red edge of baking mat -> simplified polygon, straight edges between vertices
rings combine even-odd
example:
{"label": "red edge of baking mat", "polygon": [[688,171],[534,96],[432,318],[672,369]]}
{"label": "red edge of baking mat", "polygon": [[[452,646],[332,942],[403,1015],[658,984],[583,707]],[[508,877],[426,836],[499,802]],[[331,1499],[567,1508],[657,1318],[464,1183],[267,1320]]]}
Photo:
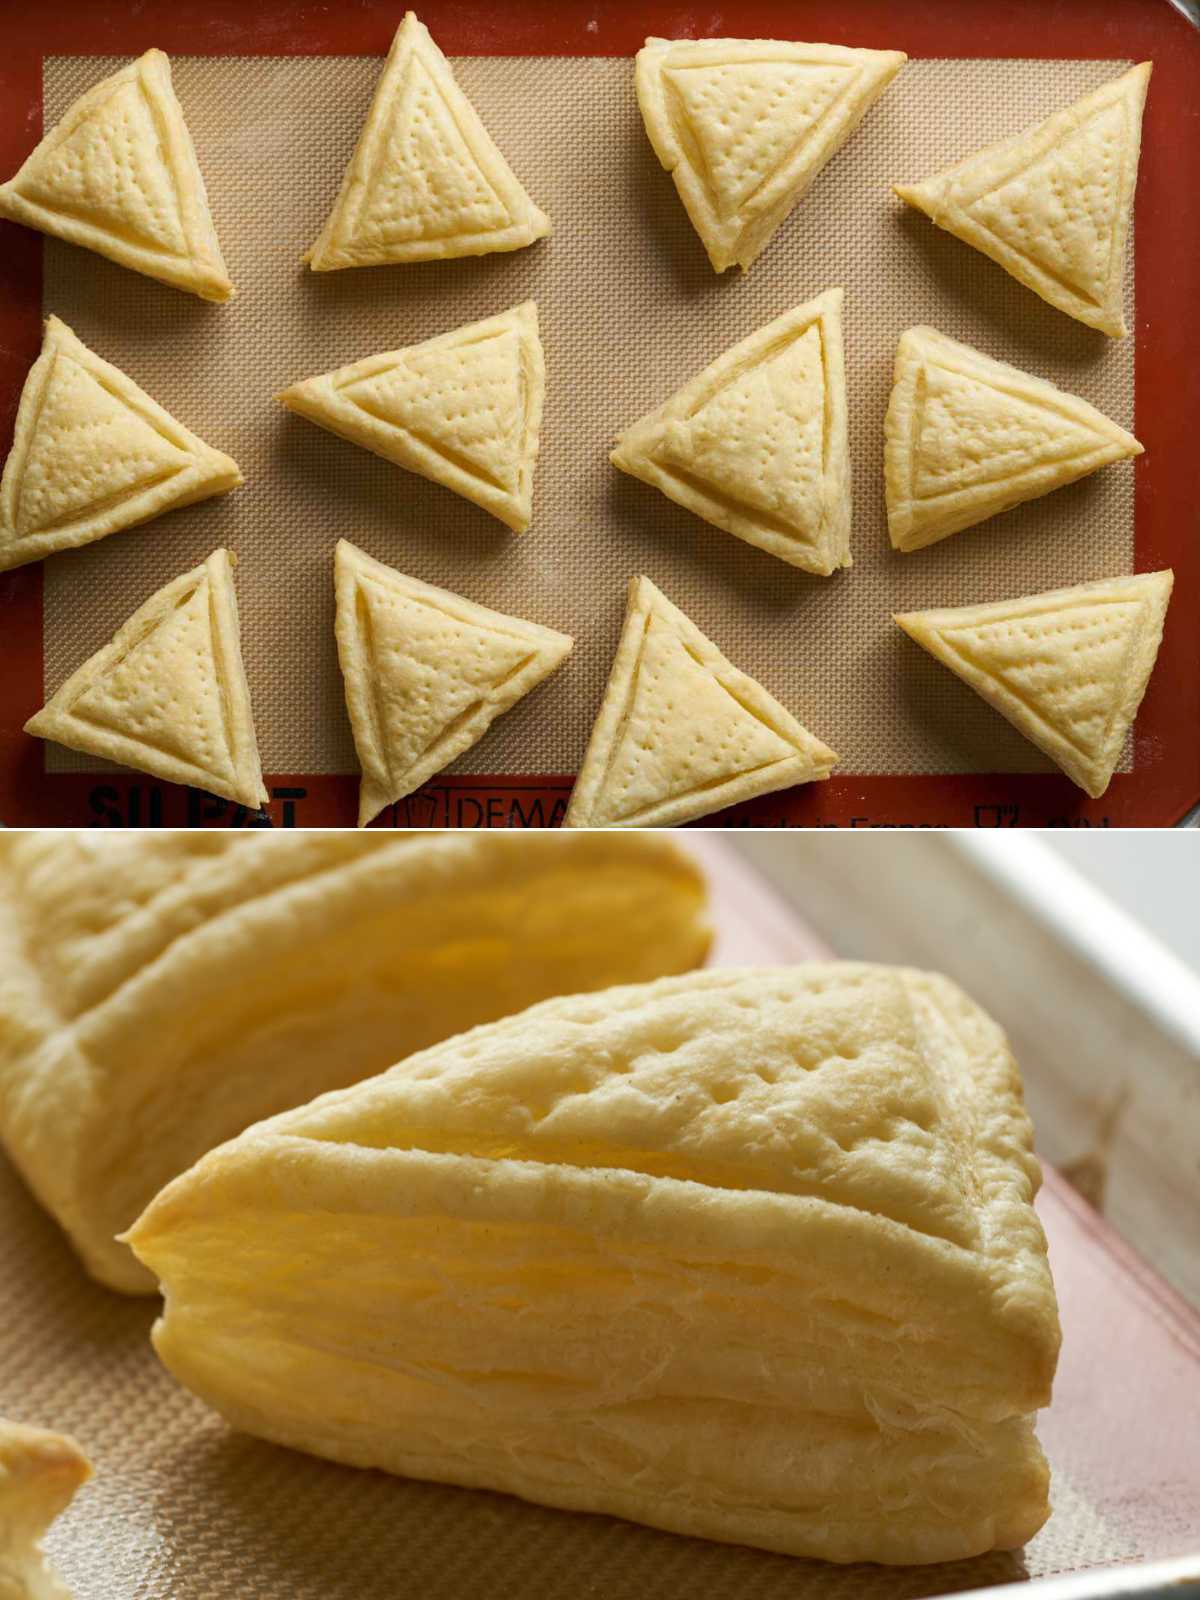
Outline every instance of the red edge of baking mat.
{"label": "red edge of baking mat", "polygon": [[[1195,623],[1200,570],[1200,448],[1191,436],[1200,418],[1200,70],[1200,36],[1166,0],[930,0],[902,9],[887,0],[861,0],[852,8],[747,0],[729,12],[635,0],[545,0],[507,7],[490,0],[424,0],[420,13],[448,54],[633,55],[647,34],[806,37],[865,47],[904,48],[910,56],[1153,59],[1136,206],[1136,433],[1147,448],[1135,470],[1135,561],[1138,571],[1173,566],[1177,581],[1158,663],[1135,728],[1135,771],[1116,775],[1104,798],[1092,802],[1059,775],[876,776],[839,778],[760,799],[705,820],[706,827],[1172,825],[1200,799],[1200,631]],[[13,173],[41,134],[41,61],[51,54],[137,54],[152,46],[180,54],[384,54],[403,10],[398,0],[374,0],[319,8],[282,0],[147,0],[134,9],[87,0],[58,0],[51,6],[8,9],[0,25],[0,173]],[[11,825],[353,825],[358,776],[267,774],[271,803],[259,814],[135,774],[45,774],[41,743],[22,734],[23,723],[42,703],[42,571],[37,564],[0,576],[0,819]],[[472,775],[439,779],[381,816],[381,826],[554,826],[561,820],[572,781],[568,775],[515,778]],[[31,231],[0,222],[0,451],[8,449],[20,389],[40,344],[42,241]]]}

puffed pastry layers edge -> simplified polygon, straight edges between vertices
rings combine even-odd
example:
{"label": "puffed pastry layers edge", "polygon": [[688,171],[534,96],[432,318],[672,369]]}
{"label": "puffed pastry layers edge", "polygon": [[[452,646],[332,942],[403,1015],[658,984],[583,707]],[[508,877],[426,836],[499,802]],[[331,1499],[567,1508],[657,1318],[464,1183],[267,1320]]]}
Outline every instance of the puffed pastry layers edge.
{"label": "puffed pastry layers edge", "polygon": [[115,1290],[152,1294],[154,1279],[116,1239],[168,1180],[253,1122],[369,1075],[471,1023],[487,1021],[555,994],[684,971],[704,960],[709,940],[703,879],[689,856],[649,834],[624,851],[598,835],[265,834],[193,836],[186,833],[0,835],[0,1140],[43,1205],[58,1219],[91,1274]]}
{"label": "puffed pastry layers edge", "polygon": [[[160,1275],[166,1303],[153,1340],[168,1369],[239,1429],[340,1462],[517,1495],[550,1506],[614,1514],[664,1529],[837,1562],[929,1563],[1022,1544],[1047,1518],[1048,1471],[1030,1417],[1048,1399],[1059,1334],[1042,1233],[1030,1203],[1038,1178],[1015,1070],[999,1030],[952,985],[930,975],[838,964],[706,973],[545,1004],[422,1053],[378,1078],[252,1129],[170,1185],[129,1233],[132,1248]],[[715,1149],[747,1151],[772,1085],[689,1071],[685,1057],[706,1052],[705,1018],[726,1030],[726,1060],[777,1066],[776,1043],[797,1037],[783,1013],[830,975],[849,984],[847,1012],[817,997],[804,1033],[821,1059],[805,1063],[799,1093],[823,1093],[821,1078],[856,1072],[861,1115],[889,1061],[938,1088],[909,1097],[913,1123],[892,1164],[866,1149],[865,1166],[828,1149],[829,1195],[874,1171],[879,1211],[819,1192],[779,1192],[766,1156],[759,1186]],[[928,1047],[888,1046],[886,1018],[901,987]],[[599,1092],[597,1127],[613,1129],[614,1148],[562,1142]],[[643,1002],[656,1008],[657,1026],[630,1046],[625,1021]],[[527,1086],[515,1119],[494,1097],[514,1075]],[[849,1013],[861,1037],[844,1055],[832,1034]],[[786,1131],[803,1112],[784,1093],[772,1126]],[[931,1198],[902,1199],[929,1160]],[[949,1151],[974,1140],[960,1185]],[[699,1109],[673,1144],[681,1100]],[[741,1094],[751,1120],[720,1120]],[[833,1138],[840,1117],[808,1102]],[[442,1088],[459,1110],[433,1121]],[[553,1081],[533,1087],[543,1061]]]}

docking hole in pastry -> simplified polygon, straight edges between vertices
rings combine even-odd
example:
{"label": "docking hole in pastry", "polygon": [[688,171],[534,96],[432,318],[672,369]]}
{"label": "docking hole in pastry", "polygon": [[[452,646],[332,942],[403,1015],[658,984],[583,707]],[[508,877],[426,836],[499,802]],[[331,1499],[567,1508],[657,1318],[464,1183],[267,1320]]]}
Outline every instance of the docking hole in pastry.
{"label": "docking hole in pastry", "polygon": [[383,809],[412,792],[482,738],[494,720],[555,671],[574,644],[565,634],[488,609],[453,593],[405,576],[341,539],[335,554],[336,636],[348,710],[361,767],[359,826],[365,826]]}
{"label": "docking hole in pastry", "polygon": [[897,615],[894,620],[921,646],[964,681],[1095,799],[1103,794],[1109,785],[1155,664],[1174,575],[1166,570],[1099,581],[1012,600]]}
{"label": "docking hole in pastry", "polygon": [[81,96],[42,140],[12,179],[0,186],[0,216],[94,251],[124,266],[211,301],[225,302],[235,294],[218,242],[193,144],[172,85],[169,58],[154,48]]}
{"label": "docking hole in pastry", "polygon": [[55,315],[47,320],[41,354],[29,373],[21,395],[12,446],[0,482],[0,571],[35,561],[57,551],[82,546],[169,511],[233,489],[244,481],[236,463],[192,434],[119,369],[97,356]]}
{"label": "docking hole in pastry", "polygon": [[628,428],[609,457],[617,468],[650,484],[699,517],[794,566],[824,576],[850,564],[851,488],[841,317],[842,289],[833,289],[782,316],[728,350],[662,406]]}
{"label": "docking hole in pastry", "polygon": [[232,573],[236,557],[220,548],[201,565],[161,588],[124,623],[110,643],[81,665],[26,724],[24,732],[177,783],[202,789],[255,811],[267,803],[241,652],[238,616]]}
{"label": "docking hole in pastry", "polygon": [[644,576],[631,580],[622,634],[601,705],[563,823],[574,828],[673,826],[775,790],[829,777],[838,758],[753,679],[735,667],[709,639]]}
{"label": "docking hole in pastry", "polygon": [[330,431],[467,498],[519,534],[531,525],[532,495],[545,388],[545,369],[535,304],[531,300],[500,315],[465,326],[406,349],[371,356],[330,373],[294,384],[277,397],[287,408]]}
{"label": "docking hole in pastry", "polygon": [[826,164],[846,142],[907,59],[903,53],[773,40],[648,38],[636,61],[636,93],[648,136],[661,165],[670,173],[691,221],[717,273],[735,265],[747,270]]}
{"label": "docking hole in pastry", "polygon": [[408,12],[397,31],[362,132],[333,209],[321,233],[305,258],[314,271],[449,258],[520,249],[551,233],[550,221],[523,189],[455,79],[448,61],[414,13]]}
{"label": "docking hole in pastry", "polygon": [[1088,403],[926,327],[915,327],[902,334],[895,359],[894,382],[885,423],[885,480],[889,534],[894,547],[905,552],[920,549],[1028,500],[1057,489],[1114,462],[1143,453],[1141,443]]}
{"label": "docking hole in pastry", "polygon": [[894,186],[896,194],[945,229],[988,256],[1052,306],[1114,338],[1128,333],[1124,318],[1125,255],[1136,186],[1143,110],[1153,64],[1145,62],[1029,129],[987,147],[920,183]]}

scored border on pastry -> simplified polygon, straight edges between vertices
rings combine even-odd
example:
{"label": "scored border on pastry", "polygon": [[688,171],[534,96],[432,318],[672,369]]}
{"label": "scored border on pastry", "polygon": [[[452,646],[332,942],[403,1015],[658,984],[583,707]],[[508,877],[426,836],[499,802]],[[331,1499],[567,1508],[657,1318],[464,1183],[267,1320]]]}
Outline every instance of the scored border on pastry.
{"label": "scored border on pastry", "polygon": [[609,459],[619,469],[650,484],[704,520],[801,569],[824,576],[850,564],[851,486],[841,314],[843,291],[837,287],[784,314],[726,351],[664,404],[632,425],[618,440]]}
{"label": "scored border on pastry", "polygon": [[828,778],[839,758],[808,731],[756,681],[738,669],[646,576],[631,579],[623,629],[604,696],[563,823],[565,827],[643,827],[676,825],[771,791]]}
{"label": "scored border on pastry", "polygon": [[896,615],[894,619],[914,640],[971,687],[1094,799],[1103,795],[1111,779],[1156,661],[1174,574],[1168,569],[1093,582],[1006,601]]}
{"label": "scored border on pastry", "polygon": [[885,424],[885,481],[889,535],[894,548],[915,551],[1085,476],[1109,464],[1142,453],[1142,444],[1089,403],[928,327],[914,327],[901,335],[896,354],[893,384]]}
{"label": "scored border on pastry", "polygon": [[747,270],[828,161],[841,148],[908,58],[902,53],[775,40],[648,38],[636,59],[636,94],[647,132],[660,163],[668,171],[716,272],[737,264]]}
{"label": "scored border on pastry", "polygon": [[396,32],[364,126],[332,212],[305,259],[314,271],[448,258],[519,249],[551,233],[551,222],[526,193],[457,83],[447,59],[414,13],[409,11]]}
{"label": "scored border on pastry", "polygon": [[408,577],[375,560],[343,539],[335,552],[336,636],[348,711],[362,771],[358,826],[364,826],[386,807],[416,789],[483,737],[494,720],[555,671],[573,647],[573,639],[550,629],[488,609],[451,592]]}
{"label": "scored border on pastry", "polygon": [[267,803],[242,660],[231,552],[219,548],[199,567],[173,580],[149,598],[122,626],[111,641],[78,668],[24,728],[27,733],[103,759],[118,762],[167,781],[193,786],[255,810]]}
{"label": "scored border on pastry", "polygon": [[244,481],[236,463],[192,434],[121,370],[98,357],[55,315],[47,320],[41,353],[29,373],[21,395],[12,446],[0,482],[0,571],[38,560],[56,551],[81,546],[172,510],[233,489]]}
{"label": "scored border on pastry", "polygon": [[288,409],[391,462],[461,494],[519,534],[529,527],[545,387],[544,357],[534,301],[528,301],[494,317],[475,322],[407,348],[375,355],[291,386],[277,397]]}
{"label": "scored border on pastry", "polygon": [[919,183],[892,185],[898,197],[927,214],[934,223],[984,253],[1052,306],[1114,338],[1128,334],[1124,318],[1125,256],[1137,176],[1143,110],[1153,64],[1146,61],[1036,125],[981,150]]}
{"label": "scored border on pastry", "polygon": [[235,294],[218,242],[192,140],[172,85],[169,58],[154,48],[83,94],[39,143],[12,179],[0,186],[0,216],[104,255],[118,264],[211,301],[225,302]]}

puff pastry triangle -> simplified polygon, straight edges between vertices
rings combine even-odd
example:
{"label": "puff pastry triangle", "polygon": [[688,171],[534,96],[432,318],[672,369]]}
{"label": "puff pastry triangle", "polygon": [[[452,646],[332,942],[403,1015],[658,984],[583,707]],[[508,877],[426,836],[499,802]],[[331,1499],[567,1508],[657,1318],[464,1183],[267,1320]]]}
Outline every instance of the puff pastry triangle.
{"label": "puff pastry triangle", "polygon": [[1085,401],[924,326],[905,331],[897,349],[893,385],[885,425],[885,480],[889,529],[892,545],[904,552],[922,548],[1020,503],[1059,488],[1113,462],[1142,453],[1140,442]]}
{"label": "puff pastry triangle", "polygon": [[1010,601],[897,615],[895,621],[919,644],[972,687],[1094,799],[1105,793],[1142,699],[1156,659],[1173,582],[1171,570],[1083,584]]}
{"label": "puff pastry triangle", "polygon": [[361,135],[333,209],[321,233],[305,258],[314,271],[447,258],[519,249],[551,233],[551,224],[520,184],[457,83],[445,57],[415,14],[409,11],[397,31]]}
{"label": "puff pastry triangle", "polygon": [[227,301],[234,293],[218,242],[193,144],[173,88],[168,56],[153,49],[85,93],[50,130],[11,180],[0,186],[0,216],[97,252],[121,265],[212,301]]}
{"label": "puff pastry triangle", "polygon": [[54,1519],[68,1506],[76,1491],[91,1475],[91,1465],[75,1441],[65,1435],[0,1419],[0,1594],[7,1600],[70,1600],[70,1591],[46,1561],[39,1541]]}
{"label": "puff pastry triangle", "polygon": [[545,383],[544,361],[535,303],[530,301],[497,316],[465,326],[412,347],[369,357],[340,369],[293,385],[277,397],[291,410],[390,461],[459,493],[519,533],[529,528]]}
{"label": "puff pastry triangle", "polygon": [[573,641],[561,633],[490,610],[450,592],[403,575],[341,539],[335,554],[336,634],[348,709],[362,770],[359,823],[363,827],[386,806],[409,794],[478,741],[494,721],[555,670],[571,650]]}
{"label": "puff pastry triangle", "polygon": [[908,58],[902,53],[783,41],[730,39],[672,40],[649,38],[636,58],[636,90],[647,132],[659,161],[668,170],[716,272],[736,264],[748,268],[830,158],[841,148]]}
{"label": "puff pastry triangle", "polygon": [[1153,64],[1145,62],[1037,125],[982,150],[920,183],[894,186],[900,198],[928,214],[935,223],[987,255],[1050,304],[1112,337],[1125,336],[1123,293],[1126,245],[1136,184],[1143,109]]}
{"label": "puff pastry triangle", "polygon": [[82,752],[127,765],[167,781],[195,786],[255,810],[269,799],[263,783],[242,659],[230,552],[218,549],[200,567],[173,580],[144,603],[119,630],[111,642],[84,663],[25,725],[26,732]]}
{"label": "puff pastry triangle", "polygon": [[841,319],[842,289],[833,289],[782,316],[727,351],[661,407],[631,426],[619,439],[609,459],[616,467],[654,486],[696,515],[793,565],[824,576],[850,564],[851,491]]}
{"label": "puff pastry triangle", "polygon": [[171,1179],[249,1125],[364,1078],[459,1031],[547,998],[682,972],[703,964],[711,940],[705,880],[693,858],[664,834],[575,832],[533,828],[353,830],[226,828],[0,832],[0,1144],[98,1281],[127,1293],[154,1293],[154,1279],[116,1239]]}
{"label": "puff pastry triangle", "polygon": [[161,1192],[127,1237],[167,1292],[153,1342],[173,1374],[245,1431],[347,1463],[519,1495],[544,1504],[623,1516],[661,1528],[839,1562],[929,1563],[1022,1544],[1047,1518],[1048,1473],[1031,1421],[1049,1400],[1060,1336],[1044,1236],[1032,1204],[1040,1179],[1017,1069],[1001,1030],[960,990],[939,975],[843,962],[715,971],[552,1001],[443,1042],[373,1079],[250,1129]]}
{"label": "puff pastry triangle", "polygon": [[623,631],[602,704],[564,820],[564,827],[634,827],[675,825],[765,793],[828,777],[838,759],[754,680],[734,667],[708,638],[645,577],[632,579]]}
{"label": "puff pastry triangle", "polygon": [[188,431],[121,371],[96,355],[57,317],[48,318],[41,355],[29,372],[21,397],[12,447],[0,483],[0,571],[38,560],[56,551],[84,545],[168,511],[231,490],[244,480],[235,462]]}

